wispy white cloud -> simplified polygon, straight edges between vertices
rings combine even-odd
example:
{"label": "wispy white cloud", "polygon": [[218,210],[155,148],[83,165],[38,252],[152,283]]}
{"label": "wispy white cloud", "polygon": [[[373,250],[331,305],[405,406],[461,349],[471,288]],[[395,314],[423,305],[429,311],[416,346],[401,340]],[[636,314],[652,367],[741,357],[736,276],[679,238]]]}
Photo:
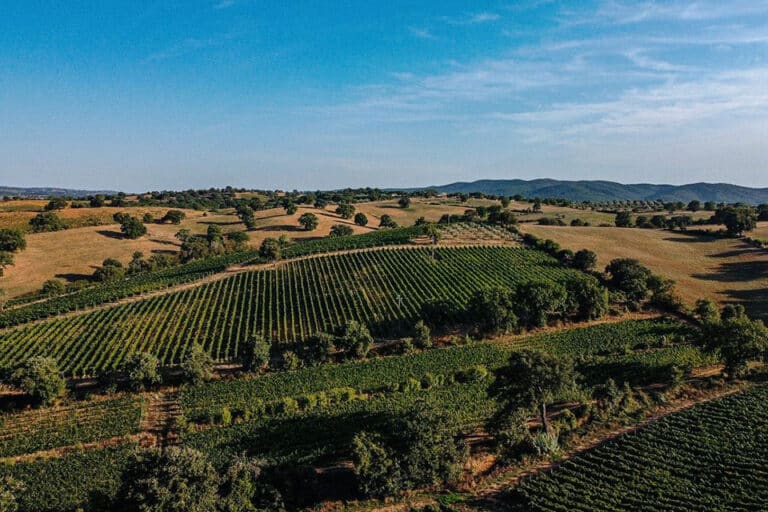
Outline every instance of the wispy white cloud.
{"label": "wispy white cloud", "polygon": [[220,0],[220,1],[216,3],[213,7],[214,9],[219,10],[226,9],[235,5],[236,4],[236,0]]}
{"label": "wispy white cloud", "polygon": [[658,20],[699,21],[734,18],[753,15],[764,15],[768,7],[768,1],[762,0],[700,0],[696,2],[678,0],[666,2],[629,2],[609,1],[604,3],[592,17],[592,20],[609,20],[613,23],[628,24]]}
{"label": "wispy white cloud", "polygon": [[440,21],[449,25],[474,25],[492,22],[502,19],[500,14],[494,12],[484,11],[483,12],[469,13],[459,17],[452,17],[444,16],[440,18]]}
{"label": "wispy white cloud", "polygon": [[420,39],[436,39],[436,38],[429,29],[424,28],[412,27],[407,28],[412,35]]}
{"label": "wispy white cloud", "polygon": [[218,47],[237,37],[237,33],[235,31],[226,33],[205,38],[200,38],[192,37],[184,39],[149,55],[143,60],[146,63],[158,62],[179,57],[196,51]]}

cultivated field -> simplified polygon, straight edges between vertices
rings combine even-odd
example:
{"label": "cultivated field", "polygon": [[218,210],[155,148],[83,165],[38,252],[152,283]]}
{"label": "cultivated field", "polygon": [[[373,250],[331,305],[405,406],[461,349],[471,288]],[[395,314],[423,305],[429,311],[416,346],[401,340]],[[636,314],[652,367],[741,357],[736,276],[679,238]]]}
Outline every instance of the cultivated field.
{"label": "cultivated field", "polygon": [[434,261],[428,248],[365,251],[341,255],[317,257],[279,264],[277,268],[243,273],[205,285],[148,299],[8,331],[0,336],[0,364],[11,364],[40,353],[56,357],[63,369],[69,372],[88,373],[116,365],[134,351],[154,352],[165,364],[179,363],[190,343],[200,342],[219,360],[231,360],[238,352],[238,343],[256,333],[276,342],[288,342],[300,340],[319,331],[330,331],[352,318],[365,322],[378,334],[411,327],[418,317],[421,305],[432,299],[446,299],[462,306],[474,290],[493,285],[510,285],[532,279],[562,279],[576,272],[564,268],[543,253],[527,249],[503,247],[438,248]]}
{"label": "cultivated field", "polygon": [[523,510],[537,512],[568,510],[589,512],[657,510],[670,511],[712,510],[745,511],[765,510],[768,499],[768,479],[764,462],[768,456],[768,445],[765,441],[765,426],[768,422],[768,388],[758,389],[707,403],[667,417],[637,432],[620,438],[563,464],[549,474],[524,482],[517,495]]}
{"label": "cultivated field", "polygon": [[675,280],[680,294],[689,305],[699,298],[708,297],[721,302],[742,301],[753,314],[768,319],[768,251],[755,248],[737,239],[717,238],[665,231],[630,228],[563,227],[524,225],[522,229],[542,238],[553,239],[565,247],[575,250],[585,248],[596,251],[601,269],[613,258],[635,258],[663,277]]}

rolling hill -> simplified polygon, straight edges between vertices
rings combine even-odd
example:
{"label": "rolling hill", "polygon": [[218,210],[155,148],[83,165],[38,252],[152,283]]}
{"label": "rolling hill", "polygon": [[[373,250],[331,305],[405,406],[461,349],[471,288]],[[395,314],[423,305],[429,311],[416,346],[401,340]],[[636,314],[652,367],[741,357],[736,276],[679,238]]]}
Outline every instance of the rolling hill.
{"label": "rolling hill", "polygon": [[565,181],[550,179],[516,180],[480,180],[472,182],[459,182],[433,187],[440,192],[449,193],[464,193],[479,192],[490,194],[512,196],[518,194],[526,197],[563,198],[575,201],[647,200],[680,201],[687,202],[693,200],[723,202],[729,203],[742,202],[752,204],[768,203],[768,188],[759,189],[721,183],[697,183],[684,185],[624,184],[607,181]]}

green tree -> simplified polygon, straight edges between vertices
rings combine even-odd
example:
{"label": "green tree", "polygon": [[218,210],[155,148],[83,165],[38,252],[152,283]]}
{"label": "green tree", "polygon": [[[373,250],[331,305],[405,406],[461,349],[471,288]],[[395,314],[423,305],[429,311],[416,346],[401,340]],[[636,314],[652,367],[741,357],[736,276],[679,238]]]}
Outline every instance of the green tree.
{"label": "green tree", "polygon": [[579,319],[584,320],[590,320],[599,318],[607,314],[609,309],[609,299],[607,289],[599,284],[596,279],[588,278],[576,277],[566,281],[564,284],[567,292],[567,304],[566,309],[569,314],[576,314]]}
{"label": "green tree", "polygon": [[618,227],[632,227],[633,225],[631,214],[629,211],[621,211],[616,214],[615,221],[615,225]]}
{"label": "green tree", "polygon": [[572,266],[579,270],[585,271],[589,271],[594,270],[597,264],[597,255],[592,251],[587,249],[583,249],[576,252],[572,261]]}
{"label": "green tree", "polygon": [[202,453],[190,448],[173,446],[163,449],[137,450],[128,463],[128,467],[122,481],[123,486],[120,492],[120,501],[124,503],[128,510],[140,512],[215,512],[217,508],[219,479],[215,470]]}
{"label": "green tree", "polygon": [[352,445],[353,461],[359,490],[363,496],[381,498],[396,495],[404,489],[404,480],[399,465],[381,437],[371,433],[361,432],[354,437]]}
{"label": "green tree", "polygon": [[467,310],[469,320],[476,324],[479,330],[485,334],[507,333],[517,328],[519,320],[514,310],[515,306],[513,294],[509,289],[497,287],[475,291],[469,300]]}
{"label": "green tree", "polygon": [[345,325],[342,330],[340,335],[335,339],[335,346],[346,353],[347,357],[361,358],[365,358],[370,350],[373,343],[373,339],[367,327],[363,324],[355,320],[350,320]]}
{"label": "green tree", "polygon": [[0,229],[0,251],[14,253],[26,249],[26,240],[23,232],[18,229]]}
{"label": "green tree", "polygon": [[173,224],[178,225],[186,218],[185,212],[175,209],[171,209],[173,210],[168,210],[162,218],[161,222],[165,223],[169,222]]}
{"label": "green tree", "polygon": [[732,236],[740,236],[745,232],[751,231],[756,227],[757,219],[757,215],[754,209],[750,207],[727,207],[716,212],[715,216],[721,223],[725,224],[728,234]]}
{"label": "green tree", "polygon": [[344,224],[337,224],[332,226],[329,236],[334,237],[340,237],[349,236],[353,234],[354,232],[352,227],[348,225]]}
{"label": "green tree", "polygon": [[14,261],[14,257],[12,253],[8,252],[0,251],[0,277],[4,276],[4,269],[8,266],[13,265]]}
{"label": "green tree", "polygon": [[41,289],[41,292],[43,295],[51,297],[60,295],[66,292],[66,285],[61,280],[57,279],[51,279],[46,281],[45,281]]}
{"label": "green tree", "polygon": [[515,312],[521,322],[530,327],[546,327],[549,318],[561,315],[566,309],[567,293],[565,288],[562,284],[551,281],[533,281],[518,286],[514,294],[515,298]]}
{"label": "green tree", "polygon": [[333,351],[335,341],[333,335],[321,332],[308,337],[303,343],[301,347],[302,351],[302,358],[306,364],[310,366],[329,362]]}
{"label": "green tree", "polygon": [[686,208],[688,211],[695,212],[701,210],[702,206],[701,202],[698,200],[693,200],[688,203],[688,204]]}
{"label": "green tree", "polygon": [[410,197],[408,196],[402,196],[398,201],[398,203],[400,207],[405,209],[410,207],[412,202]]}
{"label": "green tree", "polygon": [[230,242],[234,250],[240,251],[245,249],[250,239],[249,235],[244,232],[238,231],[236,232],[231,232],[226,235],[226,239]]}
{"label": "green tree", "polygon": [[272,261],[280,259],[281,255],[281,246],[277,239],[271,238],[267,238],[262,241],[259,250],[259,255],[268,261]]}
{"label": "green tree", "polygon": [[336,213],[340,215],[343,219],[350,219],[355,213],[355,208],[352,204],[344,202],[345,203],[340,203],[336,209]]}
{"label": "green tree", "polygon": [[208,352],[198,343],[193,343],[187,352],[181,364],[181,368],[184,378],[188,381],[194,384],[198,384],[212,379],[214,374],[214,361]]}
{"label": "green tree", "polygon": [[54,197],[45,205],[44,210],[46,211],[61,210],[67,207],[68,203],[63,197]]}
{"label": "green tree", "polygon": [[366,226],[368,223],[368,219],[366,215],[365,214],[360,212],[360,213],[355,214],[354,219],[354,223],[357,225],[362,226]]}
{"label": "green tree", "polygon": [[384,228],[395,228],[399,225],[394,221],[390,215],[386,214],[385,214],[381,216],[380,221],[379,227]]}
{"label": "green tree", "polygon": [[121,232],[129,239],[137,239],[147,234],[146,226],[137,218],[133,216],[125,216],[120,223]]}
{"label": "green tree", "polygon": [[121,372],[126,380],[128,387],[134,391],[143,391],[148,388],[158,385],[162,380],[159,370],[159,361],[155,355],[145,352],[137,352],[129,356],[123,363],[121,367]]}
{"label": "green tree", "polygon": [[511,202],[509,197],[505,196],[502,196],[500,199],[500,204],[503,209],[507,209],[509,207],[510,203]]}
{"label": "green tree", "polygon": [[637,260],[627,258],[613,259],[606,268],[606,272],[611,275],[611,285],[625,294],[630,301],[636,302],[640,302],[646,299],[649,293],[650,289],[649,285],[653,276],[649,269],[640,264]]}
{"label": "green tree", "polygon": [[106,202],[105,198],[106,199],[104,195],[99,194],[90,198],[89,203],[90,207],[95,208],[99,208],[105,206]]}
{"label": "green tree", "polygon": [[97,268],[93,275],[96,280],[103,282],[113,282],[124,278],[126,274],[126,270],[121,262],[111,258],[107,258],[103,262],[101,267]]}
{"label": "green tree", "polygon": [[455,482],[458,478],[468,455],[467,447],[459,438],[460,433],[454,426],[456,420],[442,410],[423,402],[419,402],[401,418],[397,418],[387,429],[390,434],[387,438],[362,432],[353,440],[353,460],[360,490],[364,495],[382,498],[410,489]]}
{"label": "green tree", "polygon": [[17,367],[11,376],[10,380],[13,386],[28,394],[36,405],[49,405],[64,395],[66,391],[66,382],[61,374],[55,359],[42,356],[33,356]]}
{"label": "green tree", "polygon": [[38,214],[29,221],[32,231],[36,233],[57,231],[66,229],[66,225],[56,213],[52,212],[44,212]]}
{"label": "green tree", "polygon": [[258,371],[265,367],[269,364],[270,346],[261,335],[256,334],[248,338],[241,344],[240,353],[240,361],[246,371]]}
{"label": "green tree", "polygon": [[530,350],[520,350],[512,353],[508,365],[499,371],[494,391],[504,403],[508,410],[514,410],[531,407],[537,409],[544,432],[549,433],[549,424],[547,416],[547,406],[562,394],[576,389],[577,374],[574,368],[572,361],[552,355]]}
{"label": "green tree", "polygon": [[703,330],[703,337],[706,349],[711,352],[717,354],[725,365],[725,370],[730,378],[736,378],[745,374],[749,361],[768,360],[768,330],[761,320],[751,320],[744,313],[718,321],[707,322]]}
{"label": "green tree", "polygon": [[298,207],[293,203],[286,203],[284,207],[285,210],[287,215],[293,215],[298,211]]}
{"label": "green tree", "polygon": [[298,221],[301,226],[307,231],[312,231],[316,229],[319,223],[319,219],[315,214],[311,213],[304,213],[299,217]]}
{"label": "green tree", "polygon": [[274,487],[263,480],[262,464],[258,461],[240,456],[235,458],[224,476],[219,492],[220,496],[218,507],[219,512],[283,512],[285,509],[281,495]]}

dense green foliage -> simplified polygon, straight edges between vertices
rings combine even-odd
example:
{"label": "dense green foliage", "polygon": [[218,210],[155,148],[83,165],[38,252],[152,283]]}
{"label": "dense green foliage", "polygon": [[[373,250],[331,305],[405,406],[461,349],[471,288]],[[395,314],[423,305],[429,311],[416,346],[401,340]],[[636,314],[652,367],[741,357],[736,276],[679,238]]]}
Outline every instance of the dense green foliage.
{"label": "dense green foliage", "polygon": [[525,481],[513,497],[524,511],[621,511],[656,510],[675,511],[709,510],[748,511],[763,510],[768,499],[768,480],[763,463],[768,456],[768,445],[765,441],[765,426],[768,422],[768,389],[760,388],[697,406],[662,419],[636,433],[626,435],[560,465],[550,473]]}
{"label": "dense green foliage", "polygon": [[240,342],[257,333],[272,342],[296,342],[319,332],[332,332],[352,319],[367,324],[374,335],[388,335],[397,331],[409,332],[419,316],[423,304],[437,297],[463,307],[474,290],[491,286],[509,286],[532,279],[558,280],[579,274],[563,267],[542,253],[526,249],[502,247],[470,247],[466,248],[437,248],[435,260],[427,248],[372,251],[306,259],[286,263],[273,269],[242,273],[198,287],[6,332],[0,338],[0,364],[12,364],[41,352],[57,357],[65,372],[87,373],[118,366],[131,352],[142,351],[154,353],[163,364],[178,364],[191,343],[200,343],[217,360],[228,361],[238,358]]}
{"label": "dense green foliage", "polygon": [[20,363],[11,375],[9,380],[12,386],[27,394],[34,405],[49,405],[63,396],[66,391],[66,382],[62,376],[56,360],[52,358],[40,355],[29,358]]}

